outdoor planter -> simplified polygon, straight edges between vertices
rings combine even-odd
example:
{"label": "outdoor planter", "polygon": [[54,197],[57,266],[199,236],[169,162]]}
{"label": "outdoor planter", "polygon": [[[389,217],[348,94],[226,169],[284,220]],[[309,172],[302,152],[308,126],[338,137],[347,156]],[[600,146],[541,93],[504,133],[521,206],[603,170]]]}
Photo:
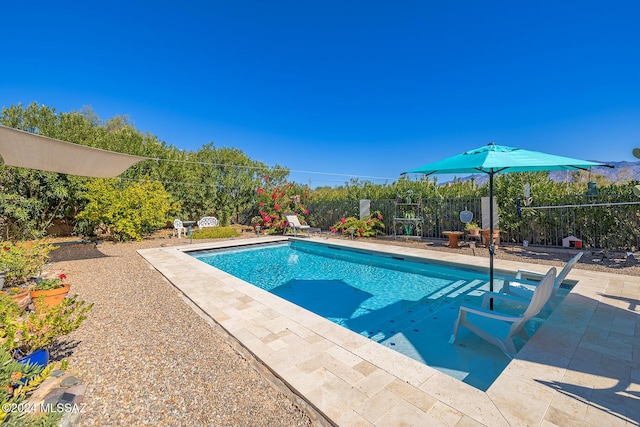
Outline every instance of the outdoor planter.
{"label": "outdoor planter", "polygon": [[[20,358],[16,359],[16,362],[24,365],[36,365],[40,368],[43,369],[48,365],[49,361],[49,351],[46,349],[38,349],[31,353]],[[35,376],[28,376],[22,378],[17,382],[20,384],[26,384]]]}
{"label": "outdoor planter", "polygon": [[63,284],[61,288],[46,290],[42,290],[38,291],[34,290],[30,290],[30,296],[34,303],[36,313],[40,313],[48,308],[53,307],[61,303],[67,295],[70,289],[70,284]]}
{"label": "outdoor planter", "polygon": [[39,349],[25,356],[16,359],[17,362],[23,364],[35,364],[40,366],[44,368],[48,365],[49,361],[49,353],[47,349]]}
{"label": "outdoor planter", "polygon": [[[482,238],[484,246],[488,247],[490,243],[489,240],[489,230],[487,229],[483,229],[482,232]],[[498,230],[493,230],[493,242],[497,245],[499,245],[500,241],[500,231]]]}
{"label": "outdoor planter", "polygon": [[31,301],[30,292],[27,288],[25,290],[19,293],[11,295],[12,299],[17,303],[20,308],[24,311]]}

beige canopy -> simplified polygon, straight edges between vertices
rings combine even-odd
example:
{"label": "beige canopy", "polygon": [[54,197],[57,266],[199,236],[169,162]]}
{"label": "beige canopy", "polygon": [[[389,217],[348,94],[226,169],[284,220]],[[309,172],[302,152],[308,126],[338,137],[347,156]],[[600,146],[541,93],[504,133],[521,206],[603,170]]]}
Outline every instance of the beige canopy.
{"label": "beige canopy", "polygon": [[102,178],[116,177],[138,162],[149,158],[108,151],[85,146],[50,138],[0,125],[0,154],[6,166],[7,165],[82,176]]}

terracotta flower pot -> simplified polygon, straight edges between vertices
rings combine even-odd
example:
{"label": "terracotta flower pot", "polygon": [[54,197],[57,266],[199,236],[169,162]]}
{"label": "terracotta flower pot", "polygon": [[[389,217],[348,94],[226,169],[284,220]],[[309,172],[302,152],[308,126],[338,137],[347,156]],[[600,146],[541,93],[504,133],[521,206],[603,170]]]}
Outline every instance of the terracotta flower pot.
{"label": "terracotta flower pot", "polygon": [[46,290],[30,290],[30,296],[34,303],[36,313],[40,313],[61,303],[70,291],[70,284],[64,284],[61,288]]}
{"label": "terracotta flower pot", "polygon": [[473,237],[476,237],[480,236],[480,229],[476,228],[471,228],[468,230],[469,236]]}
{"label": "terracotta flower pot", "polygon": [[24,291],[17,294],[11,295],[13,299],[23,311],[24,311],[31,301],[30,291],[28,290],[24,290]]}
{"label": "terracotta flower pot", "polygon": [[[484,246],[488,246],[490,242],[489,241],[489,230],[487,229],[483,229],[482,232],[482,238]],[[500,243],[500,231],[498,230],[493,230],[493,244],[494,242],[497,247]]]}

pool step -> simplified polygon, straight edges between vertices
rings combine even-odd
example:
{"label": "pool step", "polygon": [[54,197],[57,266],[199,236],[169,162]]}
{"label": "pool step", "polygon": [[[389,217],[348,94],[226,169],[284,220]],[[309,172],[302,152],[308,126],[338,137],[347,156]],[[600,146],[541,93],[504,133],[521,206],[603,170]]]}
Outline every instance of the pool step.
{"label": "pool step", "polygon": [[358,330],[359,333],[375,341],[380,342],[400,332],[407,330],[414,332],[415,325],[426,318],[433,316],[437,316],[437,312],[445,306],[451,306],[456,300],[464,298],[477,298],[485,292],[478,289],[485,286],[486,282],[476,280],[469,282],[461,280],[449,286],[414,303],[386,313],[374,324],[369,323],[369,327],[364,330]]}
{"label": "pool step", "polygon": [[427,298],[432,299],[438,299],[442,297],[456,298],[461,295],[485,286],[486,282],[479,280],[474,280],[469,282],[461,280],[456,282],[451,285],[446,287],[427,297]]}
{"label": "pool step", "polygon": [[437,317],[437,311],[441,308],[439,304],[427,305],[417,305],[411,310],[401,313],[393,319],[389,319],[387,322],[376,325],[370,332],[376,332],[369,336],[369,338],[377,342],[381,342],[397,334],[410,329],[414,329],[416,324],[428,317],[432,316]]}

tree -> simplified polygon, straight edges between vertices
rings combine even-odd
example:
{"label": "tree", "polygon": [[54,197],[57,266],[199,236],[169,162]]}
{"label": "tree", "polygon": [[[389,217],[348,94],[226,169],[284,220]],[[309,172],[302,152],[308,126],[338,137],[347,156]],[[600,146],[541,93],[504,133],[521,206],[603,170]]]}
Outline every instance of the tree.
{"label": "tree", "polygon": [[[8,240],[30,239],[42,236],[55,219],[66,220],[73,218],[78,211],[79,193],[86,179],[56,173],[5,166],[0,167],[0,221],[4,229],[4,237]],[[0,121],[3,125],[39,133],[56,138],[64,138],[58,117],[53,109],[33,103],[26,108],[21,105],[4,108],[0,114]]]}
{"label": "tree", "polygon": [[168,218],[167,216],[171,208],[171,197],[159,182],[133,182],[119,181],[115,179],[95,179],[87,185],[85,196],[88,202],[83,211],[78,214],[78,218],[87,220],[94,226],[118,240],[140,240],[144,234],[150,233],[165,226]]}

